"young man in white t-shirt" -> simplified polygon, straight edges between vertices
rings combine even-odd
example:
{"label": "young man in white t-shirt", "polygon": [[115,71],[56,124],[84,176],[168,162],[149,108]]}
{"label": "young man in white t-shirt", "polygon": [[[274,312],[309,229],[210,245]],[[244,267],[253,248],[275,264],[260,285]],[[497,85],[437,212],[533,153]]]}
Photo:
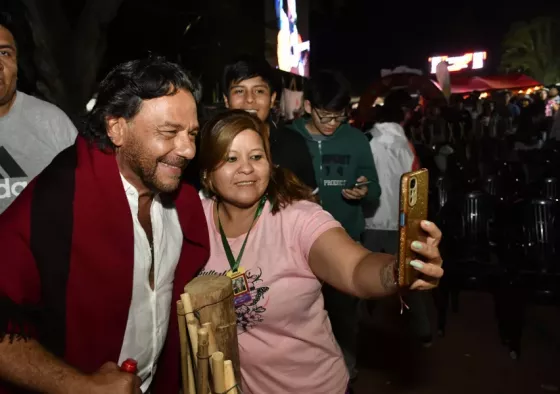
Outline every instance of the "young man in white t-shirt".
{"label": "young man in white t-shirt", "polygon": [[0,12],[0,214],[5,210],[35,176],[43,170],[60,151],[73,144],[78,132],[68,117],[60,109],[53,105],[28,95],[17,90],[18,52],[14,30],[15,23],[8,13]]}

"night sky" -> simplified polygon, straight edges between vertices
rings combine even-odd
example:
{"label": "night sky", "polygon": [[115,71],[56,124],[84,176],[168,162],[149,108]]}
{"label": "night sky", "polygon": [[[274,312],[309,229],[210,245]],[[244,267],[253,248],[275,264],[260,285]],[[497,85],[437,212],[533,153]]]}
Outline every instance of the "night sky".
{"label": "night sky", "polygon": [[[362,0],[311,0],[310,28],[312,51],[311,71],[323,68],[335,68],[341,70],[350,80],[357,94],[379,76],[380,69],[405,65],[427,71],[429,56],[440,54],[459,55],[466,51],[487,50],[489,55],[487,72],[497,72],[503,38],[512,22],[560,12],[560,5],[554,6],[555,1],[533,0],[527,2],[525,7],[518,6],[521,2],[489,0],[473,0],[466,2],[457,2],[436,0],[417,2]],[[215,68],[217,59],[206,59],[207,52],[202,48],[209,45],[195,40],[202,40],[201,32],[205,22],[207,31],[213,31],[209,18],[194,27],[187,39],[177,42],[183,28],[195,18],[203,3],[185,0],[126,0],[109,30],[110,42],[108,55],[104,62],[103,73],[114,64],[132,57],[145,54],[149,50],[172,57],[178,47],[184,51],[183,61],[188,68],[203,69],[205,61]],[[247,23],[259,24],[258,15],[232,24],[232,29],[250,29]],[[256,12],[251,5],[258,1],[273,1],[269,0],[241,1],[244,13]],[[235,1],[222,0],[234,6]],[[260,30],[262,26],[251,26]],[[78,1],[72,0],[74,6]]]}
{"label": "night sky", "polygon": [[[311,72],[323,68],[340,69],[352,83],[357,95],[379,76],[380,69],[404,65],[428,71],[428,56],[440,54],[459,55],[466,51],[487,50],[489,55],[487,72],[497,72],[503,38],[512,22],[560,13],[560,3],[550,0],[531,0],[524,3],[500,0],[474,0],[459,2],[435,0],[418,2],[391,0],[387,1],[369,0],[309,0],[311,4],[310,33],[312,53]],[[100,78],[117,63],[144,55],[149,51],[167,56],[171,60],[178,60],[177,53],[182,53],[181,60],[186,67],[200,73],[212,69],[212,81],[227,59],[225,55],[209,55],[218,45],[229,54],[235,51],[235,47],[253,39],[264,42],[264,7],[254,7],[259,2],[267,0],[125,0],[116,18],[107,28],[109,46],[99,74]],[[243,43],[224,43],[224,37],[230,35],[229,28],[233,33],[253,30],[260,34],[245,34]],[[80,12],[85,0],[62,0],[70,17]],[[201,11],[207,15],[186,37],[180,37],[188,23],[195,20]],[[223,4],[220,16],[215,10],[217,4]]]}
{"label": "night sky", "polygon": [[405,65],[427,71],[429,56],[440,54],[459,55],[465,52],[475,50],[488,50],[489,72],[496,72],[499,64],[502,39],[513,21],[528,20],[536,16],[544,16],[560,12],[560,4],[552,1],[537,0],[525,1],[525,7],[519,6],[522,2],[488,0],[484,1],[476,0],[457,2],[435,0],[418,2],[355,0],[345,1],[340,12],[339,20],[331,24],[315,20],[315,42],[311,42],[316,53],[314,66],[338,68],[351,79],[355,88],[368,84],[378,76],[381,69]]}

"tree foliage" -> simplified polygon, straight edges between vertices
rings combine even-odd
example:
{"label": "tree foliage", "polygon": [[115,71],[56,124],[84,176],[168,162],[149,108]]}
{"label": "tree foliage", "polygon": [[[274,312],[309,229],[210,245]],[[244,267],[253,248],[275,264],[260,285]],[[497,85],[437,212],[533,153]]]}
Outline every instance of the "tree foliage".
{"label": "tree foliage", "polygon": [[501,61],[501,67],[507,72],[524,72],[541,82],[545,84],[551,84],[560,82],[560,20],[552,17],[539,17],[526,22],[516,22],[510,28],[503,41],[503,51]]}

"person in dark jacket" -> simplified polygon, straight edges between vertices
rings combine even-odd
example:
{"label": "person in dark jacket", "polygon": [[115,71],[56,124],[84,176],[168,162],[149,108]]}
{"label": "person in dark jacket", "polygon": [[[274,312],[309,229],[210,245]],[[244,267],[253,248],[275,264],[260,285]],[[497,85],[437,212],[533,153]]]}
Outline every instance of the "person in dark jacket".
{"label": "person in dark jacket", "polygon": [[254,114],[261,120],[268,124],[270,145],[273,164],[290,170],[304,183],[315,191],[317,187],[316,180],[311,156],[305,141],[301,135],[290,129],[276,125],[270,118],[270,112],[276,99],[277,93],[273,81],[273,70],[264,59],[258,59],[247,56],[241,56],[231,63],[225,66],[222,81],[226,107],[232,109],[241,109]]}

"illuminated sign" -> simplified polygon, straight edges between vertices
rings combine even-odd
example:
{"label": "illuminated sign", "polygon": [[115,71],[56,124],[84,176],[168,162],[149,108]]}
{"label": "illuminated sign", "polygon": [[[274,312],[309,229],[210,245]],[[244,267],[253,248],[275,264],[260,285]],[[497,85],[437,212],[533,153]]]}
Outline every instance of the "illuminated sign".
{"label": "illuminated sign", "polygon": [[430,63],[431,71],[432,75],[436,73],[437,65],[442,62],[447,62],[449,72],[455,72],[469,69],[474,70],[482,69],[487,58],[487,52],[476,52],[466,53],[462,55],[458,56],[435,56],[428,59]]}

